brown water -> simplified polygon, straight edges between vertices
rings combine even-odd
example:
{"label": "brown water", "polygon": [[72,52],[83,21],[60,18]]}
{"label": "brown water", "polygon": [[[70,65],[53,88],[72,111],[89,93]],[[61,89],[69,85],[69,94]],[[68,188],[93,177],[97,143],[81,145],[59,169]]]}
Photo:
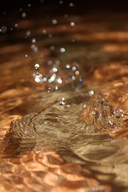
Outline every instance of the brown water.
{"label": "brown water", "polygon": [[81,192],[104,191],[128,191],[128,157],[127,153],[128,147],[127,117],[128,109],[127,105],[128,97],[127,89],[128,79],[127,52],[128,54],[128,27],[126,24],[128,17],[127,13],[109,13],[101,11],[92,13],[80,14],[77,9],[76,4],[72,5],[67,5],[66,11],[60,7],[61,5],[51,6],[41,5],[35,8],[28,5],[22,10],[4,13],[2,17],[1,26],[7,26],[7,32],[3,32],[6,28],[1,27],[0,46],[0,69],[1,73],[0,80],[0,126],[1,130],[0,137],[0,191],[30,191],[34,192],[49,191],[62,192],[69,191]]}

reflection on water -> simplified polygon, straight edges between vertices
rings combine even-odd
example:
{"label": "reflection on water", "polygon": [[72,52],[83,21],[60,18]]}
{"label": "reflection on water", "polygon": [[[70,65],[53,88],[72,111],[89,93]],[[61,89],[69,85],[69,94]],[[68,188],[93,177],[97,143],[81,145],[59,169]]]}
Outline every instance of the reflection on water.
{"label": "reflection on water", "polygon": [[[1,58],[0,69],[1,73],[0,96],[0,123],[1,127],[0,140],[0,191],[63,191],[89,191],[105,192],[114,191],[128,191],[127,173],[128,165],[128,159],[127,155],[128,145],[128,127],[127,86],[128,82],[127,51],[128,51],[127,40],[127,34],[128,28],[125,22],[128,18],[127,14],[111,14],[107,17],[102,13],[89,14],[84,15],[78,14],[74,3],[69,3],[69,14],[57,12],[57,6],[36,7],[37,13],[35,16],[33,7],[29,13],[20,10],[21,16],[16,22],[14,18],[16,13],[9,13],[12,17],[4,16],[7,26],[2,25],[0,37],[1,47],[0,54]],[[70,8],[74,8],[73,13]],[[118,19],[119,23],[114,22]]]}

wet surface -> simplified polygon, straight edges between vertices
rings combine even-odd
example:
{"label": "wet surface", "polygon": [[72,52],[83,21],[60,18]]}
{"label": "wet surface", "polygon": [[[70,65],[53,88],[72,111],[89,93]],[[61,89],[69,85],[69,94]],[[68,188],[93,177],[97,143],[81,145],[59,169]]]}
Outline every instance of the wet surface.
{"label": "wet surface", "polygon": [[[127,63],[128,41],[128,28],[126,24],[128,17],[128,13],[108,12],[103,13],[103,11],[91,13],[81,14],[79,5],[77,10],[76,4],[71,4],[67,5],[62,9],[61,3],[50,6],[46,4],[41,4],[35,8],[28,4],[23,10],[3,13],[3,21],[1,21],[0,48],[0,69],[1,73],[0,80],[0,154],[0,191],[64,191],[73,191],[77,192],[86,191],[103,191],[107,192],[112,191],[128,191],[128,176],[127,172],[128,166],[128,159],[127,155],[128,145],[128,124],[127,120],[128,110],[127,104],[128,98],[127,88],[128,80],[128,67]],[[68,8],[66,13],[64,8]],[[61,9],[62,11],[56,12]]]}

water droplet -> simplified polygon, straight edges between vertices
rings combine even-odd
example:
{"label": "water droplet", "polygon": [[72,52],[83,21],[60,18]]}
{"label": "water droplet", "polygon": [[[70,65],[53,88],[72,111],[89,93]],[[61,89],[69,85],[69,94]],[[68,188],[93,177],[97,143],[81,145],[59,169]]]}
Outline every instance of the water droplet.
{"label": "water droplet", "polygon": [[41,31],[43,32],[41,33],[46,34],[47,33],[45,29]]}
{"label": "water droplet", "polygon": [[36,39],[34,37],[32,40],[32,43],[36,43]]}
{"label": "water droplet", "polygon": [[94,93],[94,91],[92,89],[90,92],[89,90],[89,95],[93,95]]}
{"label": "water droplet", "polygon": [[31,50],[32,48],[34,52],[38,52],[38,47],[33,44],[32,46],[31,44]]}
{"label": "water droplet", "polygon": [[50,83],[54,81],[56,77],[56,74],[53,74],[48,81]]}
{"label": "water droplet", "polygon": [[39,64],[35,64],[35,70],[39,70],[40,65]]}
{"label": "water droplet", "polygon": [[28,7],[31,7],[31,4],[28,4]]}
{"label": "water droplet", "polygon": [[79,71],[75,71],[75,75],[79,75],[81,73]]}
{"label": "water droplet", "polygon": [[76,66],[73,66],[72,69],[72,71],[76,71]]}
{"label": "water droplet", "polygon": [[61,100],[59,104],[61,105],[65,105],[66,103],[65,98],[61,98]]}
{"label": "water droplet", "polygon": [[60,51],[62,53],[66,52],[65,51],[65,48],[61,48]]}
{"label": "water droplet", "polygon": [[66,14],[63,16],[66,18],[68,18],[68,15]]}
{"label": "water droplet", "polygon": [[1,29],[1,33],[5,33],[7,31],[7,27],[6,26],[2,26]]}
{"label": "water droplet", "polygon": [[24,11],[22,14],[23,19],[24,18],[26,17],[26,13]]}
{"label": "water droplet", "polygon": [[50,59],[47,63],[48,65],[52,65],[53,63],[52,59],[51,61]]}
{"label": "water droplet", "polygon": [[60,85],[62,83],[62,79],[60,78],[58,78],[57,81]]}
{"label": "water droplet", "polygon": [[52,22],[52,24],[57,24],[57,20],[55,19],[53,19]]}
{"label": "water droplet", "polygon": [[53,38],[51,37],[54,35],[50,34],[48,36],[49,38]]}
{"label": "water droplet", "polygon": [[46,82],[47,80],[47,78],[45,76],[42,80],[44,81],[42,82]]}
{"label": "water droplet", "polygon": [[72,3],[70,3],[69,6],[72,7],[75,5]]}
{"label": "water droplet", "polygon": [[54,67],[52,70],[54,71],[52,72],[57,72],[58,70],[58,69]]}
{"label": "water droplet", "polygon": [[86,109],[86,104],[84,104],[83,108]]}
{"label": "water droplet", "polygon": [[17,23],[13,26],[18,27],[18,24]]}
{"label": "water droplet", "polygon": [[53,51],[55,50],[55,47],[54,46],[50,46],[50,50]]}
{"label": "water droplet", "polygon": [[63,1],[59,1],[59,4],[63,4]]}
{"label": "water droplet", "polygon": [[70,69],[71,66],[68,64],[66,66],[67,69]]}
{"label": "water droplet", "polygon": [[71,76],[71,79],[74,80],[75,80],[75,76]]}
{"label": "water droplet", "polygon": [[76,23],[72,22],[70,24],[71,27],[75,26],[75,24]]}
{"label": "water droplet", "polygon": [[31,35],[31,31],[27,31],[26,34],[28,37]]}

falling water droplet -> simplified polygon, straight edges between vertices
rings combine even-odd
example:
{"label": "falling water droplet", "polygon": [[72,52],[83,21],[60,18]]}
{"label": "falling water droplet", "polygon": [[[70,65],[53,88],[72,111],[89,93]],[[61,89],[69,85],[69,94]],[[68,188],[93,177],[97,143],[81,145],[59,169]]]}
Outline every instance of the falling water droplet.
{"label": "falling water droplet", "polygon": [[26,13],[24,11],[22,14],[23,19],[24,18],[26,17]]}
{"label": "falling water droplet", "polygon": [[62,53],[66,52],[65,51],[65,48],[61,48],[60,51]]}

